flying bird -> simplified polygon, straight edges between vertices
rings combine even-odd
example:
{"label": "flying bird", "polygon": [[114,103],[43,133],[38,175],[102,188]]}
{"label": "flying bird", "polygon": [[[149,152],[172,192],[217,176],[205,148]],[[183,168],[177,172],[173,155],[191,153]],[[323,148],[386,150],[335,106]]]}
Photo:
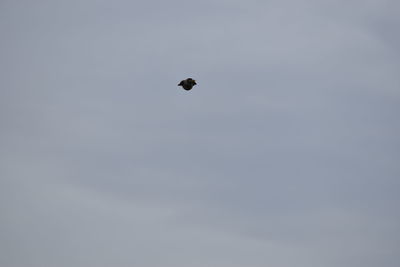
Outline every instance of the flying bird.
{"label": "flying bird", "polygon": [[187,91],[192,89],[194,85],[196,85],[197,84],[195,80],[191,78],[187,78],[186,80],[182,80],[178,85],[178,86],[182,86],[183,88],[183,89],[187,90]]}

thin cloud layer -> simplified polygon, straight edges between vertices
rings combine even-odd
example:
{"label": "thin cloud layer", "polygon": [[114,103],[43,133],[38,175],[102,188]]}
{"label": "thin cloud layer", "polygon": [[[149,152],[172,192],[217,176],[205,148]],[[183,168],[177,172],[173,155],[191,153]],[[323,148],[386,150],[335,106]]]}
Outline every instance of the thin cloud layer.
{"label": "thin cloud layer", "polygon": [[[2,2],[0,10],[0,29],[3,39],[0,55],[1,142],[0,163],[0,200],[2,238],[0,242],[0,266],[25,266],[142,266],[146,267],[249,266],[363,266],[397,267],[399,260],[398,168],[399,148],[399,71],[398,3],[394,1],[252,1],[150,2],[43,1]],[[176,86],[179,81],[192,76],[199,84],[188,93]]]}

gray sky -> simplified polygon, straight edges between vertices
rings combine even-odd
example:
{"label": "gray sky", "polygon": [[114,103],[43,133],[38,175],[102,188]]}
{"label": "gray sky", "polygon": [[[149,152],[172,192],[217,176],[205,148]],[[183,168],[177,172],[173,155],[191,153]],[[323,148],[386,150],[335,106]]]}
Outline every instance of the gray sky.
{"label": "gray sky", "polygon": [[[277,1],[177,1],[97,1],[91,0],[53,1],[1,0],[0,5],[0,126],[0,265],[6,267],[199,267],[207,266],[230,267],[344,267],[397,267],[400,260],[399,168],[400,140],[400,34],[400,4],[397,0]],[[196,78],[198,84],[192,91],[186,92],[176,85],[186,77]]]}

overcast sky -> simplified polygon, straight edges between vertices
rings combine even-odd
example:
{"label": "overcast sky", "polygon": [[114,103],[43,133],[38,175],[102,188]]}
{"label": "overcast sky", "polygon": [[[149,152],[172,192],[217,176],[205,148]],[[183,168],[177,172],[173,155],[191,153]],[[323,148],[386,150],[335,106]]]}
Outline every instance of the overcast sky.
{"label": "overcast sky", "polygon": [[[263,267],[398,267],[400,260],[400,34],[400,2],[396,0],[277,1],[255,1],[220,0],[182,1],[0,0],[0,265],[6,267]],[[199,84],[190,91],[185,91],[176,84],[190,76]]]}

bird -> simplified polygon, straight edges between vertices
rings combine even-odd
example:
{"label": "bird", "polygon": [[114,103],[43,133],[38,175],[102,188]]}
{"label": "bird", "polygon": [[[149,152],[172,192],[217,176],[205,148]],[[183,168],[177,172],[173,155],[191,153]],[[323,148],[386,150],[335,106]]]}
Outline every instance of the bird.
{"label": "bird", "polygon": [[187,78],[187,79],[181,81],[178,85],[178,86],[182,86],[183,88],[184,89],[188,91],[192,89],[194,85],[196,85],[197,84],[195,80],[191,78]]}

